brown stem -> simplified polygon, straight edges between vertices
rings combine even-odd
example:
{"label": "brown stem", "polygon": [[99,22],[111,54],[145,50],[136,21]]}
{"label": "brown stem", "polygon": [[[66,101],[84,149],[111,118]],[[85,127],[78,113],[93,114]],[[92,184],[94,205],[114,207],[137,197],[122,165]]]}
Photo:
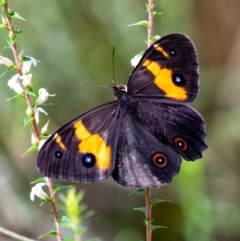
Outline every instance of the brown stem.
{"label": "brown stem", "polygon": [[62,241],[62,237],[61,230],[59,222],[58,223],[59,217],[58,212],[55,199],[54,193],[52,185],[52,181],[51,178],[46,177],[46,180],[48,187],[50,195],[52,198],[51,204],[55,220],[56,229],[57,233],[57,239],[58,241]]}
{"label": "brown stem", "polygon": [[[147,191],[145,196],[146,208],[146,241],[151,241],[152,237],[151,223],[151,219],[152,213],[151,215],[152,210],[151,203],[151,188],[147,187],[146,190]],[[149,48],[152,43],[152,42],[150,38],[153,34],[153,0],[148,0],[148,5],[149,9],[148,14],[148,46]]]}
{"label": "brown stem", "polygon": [[148,0],[149,11],[148,12],[148,24],[149,22],[148,27],[148,46],[149,48],[152,43],[151,39],[150,38],[153,34],[153,6],[152,8],[153,4],[153,0]]}
{"label": "brown stem", "polygon": [[[52,182],[50,178],[46,178],[46,180],[48,187],[49,193],[52,198],[51,204],[55,220],[55,222],[57,233],[57,239],[58,241],[62,241],[62,237],[60,225],[58,221],[59,219],[57,208],[54,196],[54,190],[53,192]],[[19,53],[17,45],[15,41],[12,47],[14,57],[16,66],[17,66],[17,71],[20,76],[23,76],[22,67],[19,57]],[[6,2],[3,7],[5,12],[7,25],[8,25],[8,31],[13,34],[14,34],[14,30],[12,24],[11,19],[8,15],[8,11],[9,7],[8,4],[8,0],[6,0]],[[31,100],[30,95],[28,95],[25,89],[25,94],[24,96],[28,107],[31,111],[32,113],[32,117],[35,117],[35,111],[34,110]],[[34,119],[32,123],[33,131],[33,132],[35,136],[38,143],[40,142],[40,134],[37,123],[35,118]]]}
{"label": "brown stem", "polygon": [[151,202],[150,204],[151,196],[151,190],[148,186],[148,188],[146,188],[147,193],[145,194],[146,210],[146,241],[151,241],[152,232],[151,229]]}

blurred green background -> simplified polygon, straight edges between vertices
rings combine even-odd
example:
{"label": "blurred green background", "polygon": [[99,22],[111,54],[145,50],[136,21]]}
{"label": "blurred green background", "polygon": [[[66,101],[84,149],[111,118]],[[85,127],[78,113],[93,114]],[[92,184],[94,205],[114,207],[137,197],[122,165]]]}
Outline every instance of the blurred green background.
{"label": "blurred green background", "polygon": [[[193,105],[203,116],[206,122],[207,142],[209,149],[205,151],[203,159],[192,163],[184,161],[179,175],[175,177],[172,183],[152,192],[153,197],[172,200],[172,203],[164,203],[154,206],[153,211],[154,224],[169,227],[153,231],[153,241],[240,241],[240,235],[240,108],[240,0],[155,0],[156,10],[166,14],[155,18],[154,27],[154,34],[164,35],[175,32],[181,32],[190,36],[195,43],[199,54],[201,84],[199,97]],[[112,46],[117,46],[115,57],[116,82],[126,84],[131,71],[130,60],[133,56],[146,48],[146,27],[127,27],[127,25],[146,19],[145,1],[135,0],[108,1],[98,0],[58,0],[22,0],[9,2],[13,11],[17,12],[28,21],[16,21],[19,28],[28,30],[17,39],[19,49],[23,49],[25,54],[33,57],[42,62],[32,69],[35,93],[41,87],[47,88],[51,94],[56,93],[56,97],[49,99],[54,105],[46,107],[49,117],[42,115],[41,126],[51,117],[49,133],[81,113],[114,98],[111,90],[91,84],[82,84],[81,82],[91,82],[109,87],[112,80]],[[31,188],[30,182],[42,176],[35,169],[36,153],[20,157],[30,146],[30,130],[23,127],[26,105],[21,99],[5,102],[15,93],[7,87],[7,82],[14,73],[10,72],[0,79],[0,223],[4,227],[34,239],[55,227],[49,205],[39,206],[40,200],[31,202],[29,196]],[[87,229],[84,238],[98,237],[105,241],[135,241],[144,240],[144,231],[143,214],[132,209],[144,205],[144,198],[140,195],[128,195],[132,190],[117,185],[111,178],[102,183],[88,184],[76,184],[77,188],[85,190],[84,201],[96,214],[84,223]],[[3,48],[6,44],[7,32],[0,30],[0,54],[13,59],[11,51]],[[11,240],[0,234],[0,240],[6,241]],[[0,74],[6,70],[0,65]],[[44,240],[55,240],[55,238],[47,238]]]}

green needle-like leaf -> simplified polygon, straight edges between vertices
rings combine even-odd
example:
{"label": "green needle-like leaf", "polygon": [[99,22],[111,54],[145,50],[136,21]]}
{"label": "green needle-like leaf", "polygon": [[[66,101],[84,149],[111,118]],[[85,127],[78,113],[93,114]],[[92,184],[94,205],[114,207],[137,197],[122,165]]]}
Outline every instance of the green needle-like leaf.
{"label": "green needle-like leaf", "polygon": [[146,213],[146,207],[142,207],[138,208],[134,208],[133,210],[140,211],[144,213],[145,215]]}
{"label": "green needle-like leaf", "polygon": [[73,186],[67,185],[54,185],[53,189],[55,193],[61,190],[68,189],[66,188],[70,188]]}
{"label": "green needle-like leaf", "polygon": [[31,95],[35,97],[36,97],[36,96],[32,90],[30,88],[27,92],[27,94]]}
{"label": "green needle-like leaf", "polygon": [[15,42],[15,40],[9,39],[7,39],[7,41],[8,47],[12,49],[13,45]]}
{"label": "green needle-like leaf", "polygon": [[50,231],[47,233],[46,233],[39,237],[39,239],[40,239],[47,236],[57,236],[57,231],[56,230],[52,230]]}
{"label": "green needle-like leaf", "polygon": [[147,194],[147,190],[142,188],[140,188],[134,191],[127,195],[136,194],[140,194],[138,193],[146,195]]}
{"label": "green needle-like leaf", "polygon": [[50,196],[46,198],[41,202],[40,206],[41,206],[46,203],[48,202],[52,202],[53,201],[53,197],[50,197]]}
{"label": "green needle-like leaf", "polygon": [[41,183],[43,182],[46,183],[46,178],[45,177],[43,178],[39,178],[30,183],[30,184]]}
{"label": "green needle-like leaf", "polygon": [[25,21],[27,20],[23,18],[16,12],[12,12],[8,14],[9,17],[14,18],[20,19]]}
{"label": "green needle-like leaf", "polygon": [[37,152],[38,150],[38,146],[34,145],[30,147],[26,152],[21,155],[21,157],[27,154],[28,153],[33,152]]}
{"label": "green needle-like leaf", "polygon": [[161,228],[167,229],[167,227],[165,226],[155,225],[151,225],[151,231],[155,231],[153,230]]}
{"label": "green needle-like leaf", "polygon": [[151,199],[150,204],[152,205],[163,202],[171,202],[171,200],[164,200],[156,198],[152,198],[154,199]]}
{"label": "green needle-like leaf", "polygon": [[9,101],[16,98],[22,97],[24,96],[19,94],[17,95],[16,95],[6,100],[7,101]]}
{"label": "green needle-like leaf", "polygon": [[155,4],[151,6],[146,3],[145,5],[146,7],[146,12],[148,12],[155,7]]}
{"label": "green needle-like leaf", "polygon": [[23,128],[24,128],[29,124],[30,124],[34,121],[34,117],[28,117],[24,119],[24,124]]}
{"label": "green needle-like leaf", "polygon": [[160,35],[156,35],[154,36],[150,36],[149,39],[153,42],[154,42],[160,39],[161,38]]}
{"label": "green needle-like leaf", "polygon": [[128,28],[130,26],[143,26],[148,27],[149,26],[149,22],[147,20],[144,20],[140,21],[136,23],[128,25],[127,24]]}

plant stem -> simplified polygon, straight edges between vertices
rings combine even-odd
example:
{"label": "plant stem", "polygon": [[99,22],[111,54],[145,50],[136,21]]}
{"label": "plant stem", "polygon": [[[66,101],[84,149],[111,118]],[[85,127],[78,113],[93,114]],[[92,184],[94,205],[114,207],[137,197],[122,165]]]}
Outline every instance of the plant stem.
{"label": "plant stem", "polygon": [[148,186],[148,188],[146,188],[147,193],[145,194],[146,210],[146,241],[151,241],[152,232],[151,229],[151,202],[150,204],[151,196],[151,190]]}
{"label": "plant stem", "polygon": [[25,241],[34,241],[36,240],[30,239],[15,233],[4,228],[0,227],[0,233],[1,233],[12,238],[16,240]]}
{"label": "plant stem", "polygon": [[[60,241],[62,240],[62,237],[60,225],[58,221],[59,217],[58,215],[57,208],[54,196],[54,192],[52,187],[52,183],[51,179],[47,177],[46,180],[48,187],[49,193],[52,198],[51,204],[53,211],[57,233],[57,240]],[[19,58],[19,53],[18,48],[16,43],[16,39],[14,39],[14,42],[12,48],[16,66],[17,66],[17,71],[20,76],[23,76],[22,67],[22,65]],[[6,16],[6,20],[8,28],[9,33],[15,34],[11,19],[8,14],[9,14],[9,7],[8,0],[6,0],[6,2],[3,6],[4,11]],[[30,109],[32,113],[32,117],[36,117],[35,116],[35,113],[31,100],[30,96],[24,88],[24,95],[28,108]],[[34,118],[32,124],[32,132],[33,132],[38,143],[40,142],[40,134],[37,123],[35,118]]]}
{"label": "plant stem", "polygon": [[148,47],[151,47],[149,46],[153,43],[152,42],[150,38],[153,34],[153,0],[148,0],[149,11],[148,12]]}
{"label": "plant stem", "polygon": [[[145,203],[146,201],[146,241],[151,241],[152,239],[151,221],[152,212],[151,205],[151,188],[147,187],[149,188],[146,188]],[[148,0],[148,8],[149,6],[148,15],[148,47],[150,47],[152,43],[151,39],[150,38],[153,34],[153,0]]]}
{"label": "plant stem", "polygon": [[62,241],[62,237],[61,230],[59,222],[58,223],[59,217],[58,212],[56,204],[55,197],[52,185],[52,181],[51,178],[46,177],[46,180],[50,194],[50,195],[52,198],[51,204],[55,220],[56,229],[57,233],[57,239],[58,241]]}

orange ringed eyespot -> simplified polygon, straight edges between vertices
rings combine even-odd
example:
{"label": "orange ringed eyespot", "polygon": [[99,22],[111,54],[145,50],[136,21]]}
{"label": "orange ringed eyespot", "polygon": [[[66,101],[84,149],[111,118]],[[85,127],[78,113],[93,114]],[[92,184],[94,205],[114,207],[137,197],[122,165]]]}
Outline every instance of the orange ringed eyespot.
{"label": "orange ringed eyespot", "polygon": [[180,150],[185,151],[187,150],[188,146],[187,142],[182,138],[180,137],[176,137],[175,139],[174,137],[174,142]]}
{"label": "orange ringed eyespot", "polygon": [[152,161],[154,165],[155,166],[159,168],[163,168],[167,166],[168,162],[168,159],[166,155],[162,153],[157,153],[152,156]]}

